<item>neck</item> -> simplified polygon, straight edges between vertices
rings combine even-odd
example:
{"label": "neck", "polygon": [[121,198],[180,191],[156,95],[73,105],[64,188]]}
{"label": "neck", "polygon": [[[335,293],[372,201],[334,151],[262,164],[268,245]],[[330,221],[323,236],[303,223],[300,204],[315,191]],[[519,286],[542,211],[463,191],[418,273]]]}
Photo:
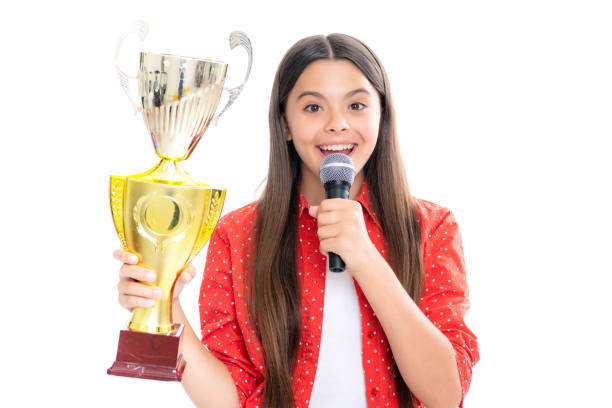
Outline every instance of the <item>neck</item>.
{"label": "neck", "polygon": [[[318,206],[325,197],[325,189],[321,182],[320,178],[308,171],[301,171],[301,178],[299,182],[300,190],[310,206]],[[361,188],[364,178],[363,171],[360,171],[355,177],[354,181],[349,191],[349,199],[354,200]]]}

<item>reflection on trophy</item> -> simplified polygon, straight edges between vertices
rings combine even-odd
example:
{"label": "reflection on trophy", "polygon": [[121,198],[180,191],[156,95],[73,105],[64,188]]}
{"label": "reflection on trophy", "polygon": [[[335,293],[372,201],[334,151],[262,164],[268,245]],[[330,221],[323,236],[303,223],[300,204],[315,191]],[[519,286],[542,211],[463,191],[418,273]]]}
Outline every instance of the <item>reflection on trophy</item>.
{"label": "reflection on trophy", "polygon": [[[163,295],[151,308],[135,308],[126,330],[121,330],[116,360],[107,373],[115,375],[162,380],[180,380],[186,363],[177,352],[183,326],[172,323],[172,290],[177,277],[202,248],[210,237],[221,214],[226,191],[195,180],[183,169],[182,161],[188,158],[212,120],[217,120],[239,95],[250,73],[252,54],[249,38],[243,32],[232,32],[230,38],[231,49],[241,44],[248,52],[248,72],[242,84],[234,89],[223,88],[228,64],[209,60],[154,53],[140,53],[140,68],[137,77],[128,77],[117,67],[121,84],[130,98],[129,78],[138,79],[139,101],[132,104],[141,112],[152,139],[157,154],[162,160],[150,170],[131,176],[110,176],[110,199],[112,218],[123,248],[139,256],[139,265],[156,271],[156,281],[150,284],[163,289]],[[229,100],[218,116],[214,116],[223,90],[229,91]],[[146,35],[148,26],[140,21],[137,26],[141,41]],[[117,44],[116,61],[123,40],[124,35]]]}

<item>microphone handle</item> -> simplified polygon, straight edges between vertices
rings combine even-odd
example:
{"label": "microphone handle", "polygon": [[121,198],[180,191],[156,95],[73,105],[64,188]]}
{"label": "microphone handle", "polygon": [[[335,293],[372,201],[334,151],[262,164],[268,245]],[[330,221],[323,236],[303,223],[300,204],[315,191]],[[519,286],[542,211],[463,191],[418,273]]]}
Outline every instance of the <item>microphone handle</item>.
{"label": "microphone handle", "polygon": [[339,255],[336,254],[330,251],[329,256],[329,270],[332,272],[344,272],[345,268],[345,264]]}
{"label": "microphone handle", "polygon": [[[351,186],[352,185],[345,181],[331,180],[324,184],[326,195],[326,199],[334,198],[338,198],[349,199],[349,191]],[[345,272],[345,264],[339,255],[338,255],[330,251],[329,256],[329,270],[333,272]]]}

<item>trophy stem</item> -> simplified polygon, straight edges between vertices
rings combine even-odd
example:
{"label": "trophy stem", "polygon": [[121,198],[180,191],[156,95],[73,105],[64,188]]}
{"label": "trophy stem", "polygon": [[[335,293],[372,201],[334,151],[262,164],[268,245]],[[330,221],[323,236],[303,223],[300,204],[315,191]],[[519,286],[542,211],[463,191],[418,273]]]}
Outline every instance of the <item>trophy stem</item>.
{"label": "trophy stem", "polygon": [[[133,312],[132,317],[128,325],[128,330],[156,334],[168,334],[174,330],[171,313],[172,307],[171,292],[170,294],[166,294],[161,298],[156,300],[155,304],[151,307],[145,308],[135,308]],[[173,280],[176,274],[173,274],[168,277]]]}
{"label": "trophy stem", "polygon": [[131,178],[156,183],[190,186],[212,187],[208,185],[195,180],[187,173],[183,166],[183,160],[174,160],[162,158],[158,164],[152,168],[144,172],[135,175],[129,176]]}

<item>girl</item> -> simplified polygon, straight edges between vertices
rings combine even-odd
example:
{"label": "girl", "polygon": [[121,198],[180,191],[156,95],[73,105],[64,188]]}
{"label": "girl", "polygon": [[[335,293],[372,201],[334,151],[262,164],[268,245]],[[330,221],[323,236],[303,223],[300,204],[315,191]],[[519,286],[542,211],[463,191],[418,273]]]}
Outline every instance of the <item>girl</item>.
{"label": "girl", "polygon": [[[472,365],[479,360],[477,339],[462,320],[469,303],[461,240],[453,214],[448,209],[410,195],[397,140],[393,105],[387,76],[377,57],[367,46],[350,36],[335,34],[305,38],[294,45],[283,58],[275,76],[270,105],[270,157],[266,188],[258,201],[222,216],[210,240],[199,302],[202,336],[200,341],[184,316],[178,297],[184,285],[192,279],[196,270],[190,265],[177,281],[173,295],[173,321],[185,324],[181,351],[187,363],[182,382],[193,401],[201,407],[401,407],[426,406],[431,408],[461,406],[470,382]],[[150,306],[161,290],[140,283],[154,280],[154,273],[136,265],[136,256],[117,249],[114,256],[123,262],[118,286],[120,304],[127,309]],[[348,199],[327,199],[318,174],[323,156],[338,150],[352,157],[356,174]],[[326,271],[327,253],[336,252],[346,264],[344,274]]]}

